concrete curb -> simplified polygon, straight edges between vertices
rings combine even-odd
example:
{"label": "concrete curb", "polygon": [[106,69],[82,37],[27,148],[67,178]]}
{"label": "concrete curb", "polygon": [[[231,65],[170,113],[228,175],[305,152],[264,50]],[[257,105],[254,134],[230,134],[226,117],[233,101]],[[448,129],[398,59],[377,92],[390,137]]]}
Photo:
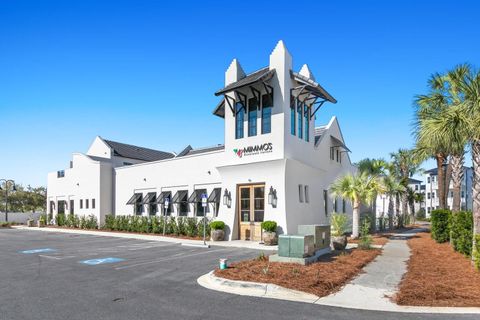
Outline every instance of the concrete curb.
{"label": "concrete curb", "polygon": [[[400,306],[391,302],[387,297],[384,304],[371,307],[367,301],[365,304],[352,304],[351,301],[324,301],[335,296],[335,294],[325,297],[320,298],[315,295],[289,289],[273,284],[239,281],[222,278],[215,276],[213,270],[197,279],[197,283],[205,288],[217,291],[246,296],[277,299],[289,301],[308,303],[327,306],[374,311],[380,311],[406,313],[427,313],[450,314],[480,314],[480,308],[474,307],[427,307],[405,306]],[[358,291],[372,290],[377,291],[381,294],[386,293],[381,290],[355,285],[348,284],[347,286],[355,286]]]}
{"label": "concrete curb", "polygon": [[[98,236],[123,238],[128,239],[132,239],[152,241],[158,241],[184,245],[189,246],[200,246],[205,247],[202,240],[192,240],[155,235],[143,234],[127,233],[104,231],[73,229],[42,227],[44,228],[30,227],[19,225],[11,227],[15,229],[30,231],[51,232],[73,234],[78,234]],[[207,241],[207,245],[212,246],[221,247],[242,248],[266,251],[277,251],[278,247],[276,246],[263,246],[254,242],[250,243],[230,241]]]}
{"label": "concrete curb", "polygon": [[310,294],[285,288],[277,285],[272,284],[230,280],[214,276],[213,270],[209,273],[202,276],[197,279],[198,284],[208,289],[240,295],[285,300],[299,302],[313,303],[319,299],[317,296]]}

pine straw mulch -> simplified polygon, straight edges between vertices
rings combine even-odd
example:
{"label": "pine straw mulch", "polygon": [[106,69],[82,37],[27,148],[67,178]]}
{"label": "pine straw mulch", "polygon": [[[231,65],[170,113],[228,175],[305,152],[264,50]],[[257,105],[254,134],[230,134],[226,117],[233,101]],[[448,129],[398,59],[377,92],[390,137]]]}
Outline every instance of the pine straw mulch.
{"label": "pine straw mulch", "polygon": [[429,233],[419,233],[416,237],[408,240],[408,244],[411,248],[412,254],[408,263],[408,269],[406,274],[400,284],[399,291],[395,298],[396,302],[401,305],[420,306],[451,307],[480,307],[480,272],[475,270],[470,260],[459,253],[453,250],[449,243],[439,244],[432,240]]}
{"label": "pine straw mulch", "polygon": [[[375,233],[371,235],[372,237],[372,244],[374,245],[378,245],[382,246],[386,244],[389,240],[392,235],[408,231],[419,228],[425,228],[425,226],[417,225],[418,224],[413,224],[397,229],[381,231]],[[351,243],[358,244],[360,240],[358,239],[351,239],[351,237],[348,237],[348,243]]]}
{"label": "pine straw mulch", "polygon": [[340,253],[334,252],[330,254],[323,256],[320,261],[306,266],[291,263],[269,262],[267,258],[242,261],[231,265],[228,269],[222,270],[215,270],[216,276],[232,280],[236,280],[275,284],[287,288],[313,294],[317,296],[322,297],[338,291],[348,282],[361,272],[362,268],[377,257],[382,251],[378,249],[365,250],[353,249]]}

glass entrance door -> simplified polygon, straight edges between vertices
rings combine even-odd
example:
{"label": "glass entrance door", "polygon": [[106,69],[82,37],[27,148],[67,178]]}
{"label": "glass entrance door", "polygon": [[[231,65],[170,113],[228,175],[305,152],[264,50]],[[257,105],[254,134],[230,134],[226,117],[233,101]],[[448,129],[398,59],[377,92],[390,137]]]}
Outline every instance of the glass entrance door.
{"label": "glass entrance door", "polygon": [[240,227],[239,225],[240,239],[244,240],[261,241],[261,224],[264,220],[265,198],[265,185],[249,185],[247,186],[239,186],[238,190],[239,200],[239,209],[238,207]]}

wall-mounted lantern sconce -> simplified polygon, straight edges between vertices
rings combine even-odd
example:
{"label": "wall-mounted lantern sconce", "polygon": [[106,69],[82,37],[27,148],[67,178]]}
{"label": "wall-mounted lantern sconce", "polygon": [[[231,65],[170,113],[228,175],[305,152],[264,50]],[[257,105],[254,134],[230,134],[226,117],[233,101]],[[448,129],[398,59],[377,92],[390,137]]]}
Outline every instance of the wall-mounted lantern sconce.
{"label": "wall-mounted lantern sconce", "polygon": [[75,184],[78,186],[79,186],[79,183]]}
{"label": "wall-mounted lantern sconce", "polygon": [[226,189],[225,189],[223,197],[223,204],[227,206],[229,209],[231,206],[231,193]]}
{"label": "wall-mounted lantern sconce", "polygon": [[145,181],[147,181],[147,179],[145,178],[142,179]]}
{"label": "wall-mounted lantern sconce", "polygon": [[277,205],[277,198],[276,191],[271,185],[268,195],[268,203],[274,207],[274,209]]}

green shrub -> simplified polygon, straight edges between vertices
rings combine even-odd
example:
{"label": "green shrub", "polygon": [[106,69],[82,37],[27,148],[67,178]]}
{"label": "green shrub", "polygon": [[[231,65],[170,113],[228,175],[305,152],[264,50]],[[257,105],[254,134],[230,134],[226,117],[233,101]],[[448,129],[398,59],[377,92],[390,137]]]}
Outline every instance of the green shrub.
{"label": "green shrub", "polygon": [[114,230],[115,226],[115,221],[117,217],[114,216],[110,214],[105,216],[105,223],[103,227],[103,229],[108,230]]}
{"label": "green shrub", "polygon": [[45,223],[47,223],[47,215],[45,214],[41,214],[39,218],[39,221]]}
{"label": "green shrub", "polygon": [[208,218],[203,217],[202,219],[198,220],[197,227],[197,234],[202,237],[203,237],[204,231],[204,219],[205,221],[205,233],[206,237],[209,237],[210,235],[210,227],[209,223]]}
{"label": "green shrub", "polygon": [[362,219],[362,221],[360,231],[360,240],[358,244],[358,248],[361,249],[366,250],[371,248],[372,240],[372,238],[370,234],[370,229],[371,225],[369,216]]}
{"label": "green shrub", "polygon": [[261,223],[261,228],[267,232],[276,232],[277,228],[277,223],[274,221],[265,221]]}
{"label": "green shrub", "polygon": [[331,222],[332,236],[339,237],[337,236],[341,236],[347,231],[348,221],[348,216],[345,214],[337,213],[333,213],[331,217]]}
{"label": "green shrub", "polygon": [[166,221],[166,234],[171,234],[178,235],[178,231],[175,217],[168,217]]}
{"label": "green shrub", "polygon": [[58,215],[57,213],[57,217],[56,220],[57,226],[64,226],[65,224],[65,214],[63,214],[59,213]]}
{"label": "green shrub", "polygon": [[431,214],[431,236],[437,243],[441,243],[449,241],[450,235],[450,220],[451,210],[440,209],[438,210],[433,210]]}
{"label": "green shrub", "polygon": [[178,235],[186,235],[186,225],[185,218],[183,217],[178,217],[177,222],[177,231]]}
{"label": "green shrub", "polygon": [[164,230],[160,228],[161,223],[160,222],[160,218],[156,216],[153,216],[151,219],[151,232],[154,233],[159,233],[163,231]]}
{"label": "green shrub", "polygon": [[469,257],[471,256],[472,252],[473,228],[473,217],[472,212],[467,212],[464,211],[460,212],[451,214],[450,227],[450,240],[452,245],[455,250]]}
{"label": "green shrub", "polygon": [[476,234],[474,238],[473,257],[473,261],[474,265],[477,270],[480,270],[480,234]]}
{"label": "green shrub", "polygon": [[225,223],[222,221],[221,221],[217,220],[219,221],[214,221],[210,223],[210,229],[213,230],[224,230],[225,228]]}
{"label": "green shrub", "polygon": [[84,228],[82,229],[98,229],[98,225],[97,218],[93,215],[89,215],[86,219],[83,217],[85,220],[84,224]]}
{"label": "green shrub", "polygon": [[194,218],[189,218],[186,218],[186,235],[191,237],[195,237],[197,234],[197,228],[196,219]]}
{"label": "green shrub", "polygon": [[86,226],[87,222],[85,216],[82,216],[80,219],[80,223],[79,227],[82,229],[86,229]]}

